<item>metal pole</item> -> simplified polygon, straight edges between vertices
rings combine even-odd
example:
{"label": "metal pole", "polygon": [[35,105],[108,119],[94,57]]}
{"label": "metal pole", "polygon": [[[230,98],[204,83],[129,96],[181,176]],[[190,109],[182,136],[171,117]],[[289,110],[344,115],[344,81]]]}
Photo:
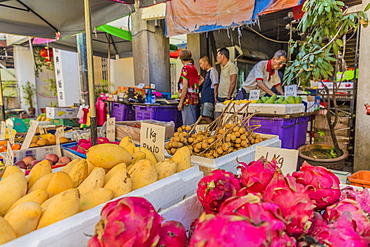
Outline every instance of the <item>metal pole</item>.
{"label": "metal pole", "polygon": [[2,85],[1,70],[0,71],[0,121],[4,121],[6,120],[5,117],[5,112],[3,100],[3,94]]}
{"label": "metal pole", "polygon": [[88,76],[89,94],[90,116],[90,121],[91,137],[92,145],[96,145],[97,143],[97,128],[95,100],[95,96],[94,75],[93,57],[92,46],[92,29],[91,25],[90,6],[90,0],[84,0],[85,19],[86,39],[87,56],[88,64]]}
{"label": "metal pole", "polygon": [[108,89],[108,93],[112,92],[111,91],[111,85],[110,70],[110,66],[111,50],[111,36],[109,35],[107,35],[108,43],[108,52],[107,57],[108,55],[107,64],[107,77]]}
{"label": "metal pole", "polygon": [[89,100],[89,96],[88,91],[89,93],[88,84],[88,71],[87,62],[86,41],[86,34],[84,33],[80,33],[76,35],[77,48],[79,61],[80,88],[81,91],[80,96],[80,100],[79,100],[81,104],[88,104]]}

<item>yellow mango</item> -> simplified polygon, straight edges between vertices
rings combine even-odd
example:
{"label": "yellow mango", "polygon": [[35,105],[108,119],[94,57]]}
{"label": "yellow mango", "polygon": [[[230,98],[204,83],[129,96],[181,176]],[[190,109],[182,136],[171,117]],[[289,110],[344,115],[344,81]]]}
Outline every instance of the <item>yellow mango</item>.
{"label": "yellow mango", "polygon": [[55,197],[44,210],[38,224],[37,229],[39,229],[59,221],[69,217],[79,212],[80,204],[80,200],[79,193],[77,189],[70,189],[59,194],[53,197]]}
{"label": "yellow mango", "polygon": [[172,160],[173,159],[165,159],[160,162],[156,164],[155,165],[158,175],[158,180],[165,178],[174,174],[177,172],[178,164],[177,162]]}
{"label": "yellow mango", "polygon": [[87,151],[87,152],[86,156],[88,161],[92,164],[97,167],[102,167],[106,169],[110,169],[116,165],[120,163],[124,163],[128,165],[130,165],[132,162],[131,154],[124,148],[122,146],[114,144],[101,144],[93,146]]}
{"label": "yellow mango", "polygon": [[86,179],[88,175],[88,165],[85,159],[82,159],[73,167],[69,173],[68,173],[71,178],[73,182],[73,187],[76,188],[82,183],[82,181]]}
{"label": "yellow mango", "polygon": [[82,159],[79,158],[77,158],[75,159],[70,162],[65,166],[60,170],[66,173],[69,173],[76,164]]}
{"label": "yellow mango", "polygon": [[48,199],[48,193],[43,189],[38,189],[22,197],[13,204],[8,210],[6,214],[7,214],[13,209],[19,205],[24,203],[27,202],[35,202],[41,205],[42,203]]}
{"label": "yellow mango", "polygon": [[90,209],[96,206],[106,202],[112,199],[113,199],[113,192],[111,189],[105,188],[97,188],[92,190],[85,194],[81,195],[80,204],[80,210],[83,211]]}
{"label": "yellow mango", "polygon": [[140,160],[146,159],[146,153],[142,151],[139,151],[132,154],[132,164],[134,164],[138,162]]}
{"label": "yellow mango", "polygon": [[94,168],[97,168],[95,166],[91,164],[87,159],[86,161],[88,165],[88,174],[90,174]]}
{"label": "yellow mango", "polygon": [[156,158],[152,152],[146,148],[144,147],[136,147],[135,150],[135,152],[141,151],[145,153],[146,155],[146,159],[148,159],[154,164],[156,164],[158,162]]}
{"label": "yellow mango", "polygon": [[17,237],[22,236],[36,230],[39,221],[42,213],[41,207],[37,202],[28,201],[30,202],[25,202],[17,206],[5,215],[4,219],[7,220],[14,230]]}
{"label": "yellow mango", "polygon": [[130,154],[133,154],[134,153],[135,145],[136,144],[132,143],[132,140],[130,136],[127,136],[125,137],[121,140],[119,145],[126,149]]}
{"label": "yellow mango", "polygon": [[103,168],[95,168],[90,174],[77,188],[79,191],[80,195],[86,194],[87,193],[92,190],[96,188],[101,188],[104,186],[105,178],[105,172]]}
{"label": "yellow mango", "polygon": [[103,184],[106,184],[118,170],[125,168],[127,169],[126,165],[125,163],[121,163],[115,166],[111,169],[107,173],[105,176],[105,183]]}
{"label": "yellow mango", "polygon": [[4,179],[11,174],[16,173],[20,173],[24,174],[20,168],[14,165],[8,165],[8,167],[7,165],[4,173],[2,177],[2,179]]}
{"label": "yellow mango", "polygon": [[49,183],[54,174],[52,173],[50,173],[45,175],[36,181],[32,187],[28,190],[28,193],[30,193],[34,191],[39,189],[43,189],[46,190]]}
{"label": "yellow mango", "polygon": [[115,198],[131,192],[132,188],[132,180],[128,175],[126,168],[122,168],[113,174],[112,178],[110,179],[104,187],[105,188],[111,189],[113,192],[113,198]]}
{"label": "yellow mango", "polygon": [[26,194],[27,190],[27,182],[25,177],[23,173],[13,173],[8,176],[4,179],[0,181],[0,216],[4,216],[5,214],[14,203]]}
{"label": "yellow mango", "polygon": [[31,188],[34,183],[43,176],[49,173],[52,173],[52,168],[51,170],[50,162],[47,160],[42,160],[42,161],[36,164],[31,170],[28,176],[28,188]]}
{"label": "yellow mango", "polygon": [[171,159],[179,164],[177,170],[177,172],[180,172],[187,169],[191,167],[191,154],[189,148],[185,146],[178,149],[172,157]]}
{"label": "yellow mango", "polygon": [[0,245],[8,242],[13,240],[17,238],[16,234],[14,230],[10,224],[4,218],[0,216]]}
{"label": "yellow mango", "polygon": [[49,198],[62,192],[73,188],[73,182],[70,176],[66,173],[62,171],[61,171],[54,173],[46,189],[46,190],[48,194]]}
{"label": "yellow mango", "polygon": [[42,211],[44,211],[51,203],[56,197],[57,196],[54,196],[50,198],[45,201],[41,204]]}
{"label": "yellow mango", "polygon": [[132,166],[128,172],[132,180],[132,190],[135,190],[150,184],[158,180],[158,174],[154,165],[149,159],[144,159],[146,160],[141,160]]}

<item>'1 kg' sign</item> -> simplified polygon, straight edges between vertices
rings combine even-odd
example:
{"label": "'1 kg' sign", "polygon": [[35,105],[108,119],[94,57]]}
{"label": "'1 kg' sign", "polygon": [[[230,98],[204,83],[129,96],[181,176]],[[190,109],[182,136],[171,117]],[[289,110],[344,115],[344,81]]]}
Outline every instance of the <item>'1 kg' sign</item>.
{"label": "'1 kg' sign", "polygon": [[164,158],[164,151],[165,131],[165,127],[163,126],[155,125],[153,124],[143,123],[141,124],[140,137],[140,146],[146,148],[152,152],[158,161],[162,161]]}

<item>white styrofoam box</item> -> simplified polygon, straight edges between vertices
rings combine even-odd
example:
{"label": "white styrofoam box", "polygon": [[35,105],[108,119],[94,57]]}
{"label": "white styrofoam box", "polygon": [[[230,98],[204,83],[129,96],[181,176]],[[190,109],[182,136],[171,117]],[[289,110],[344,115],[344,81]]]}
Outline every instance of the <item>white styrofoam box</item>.
{"label": "white styrofoam box", "polygon": [[73,107],[46,107],[46,117],[52,119],[62,119],[77,118],[77,115],[79,108]]}
{"label": "white styrofoam box", "polygon": [[347,182],[347,177],[351,175],[351,173],[343,171],[334,170],[330,169],[327,169],[330,171],[335,174],[338,178],[341,184],[346,184]]}
{"label": "white styrofoam box", "polygon": [[[86,246],[90,237],[86,235],[93,235],[95,226],[100,218],[100,213],[105,203],[83,212],[82,212],[58,222],[30,233],[5,244],[1,247],[17,247],[21,246],[34,247],[66,247],[77,247]],[[183,200],[184,198],[195,194],[198,182],[203,177],[203,173],[199,171],[199,167],[196,165],[188,169],[158,181],[142,188],[133,191],[121,197],[113,199],[113,201],[123,197],[133,196],[145,198],[152,203],[156,210],[165,209]]]}
{"label": "white styrofoam box", "polygon": [[[339,87],[339,89],[352,89],[353,87],[353,82],[340,82],[342,83],[337,82],[337,84]],[[332,82],[323,82],[321,83],[322,82],[318,83],[318,87],[319,89],[323,89],[325,85],[330,89],[334,89],[333,88],[334,83]]]}
{"label": "white styrofoam box", "polygon": [[239,161],[248,163],[254,161],[256,149],[257,145],[263,146],[281,148],[281,141],[277,135],[259,134],[264,138],[270,138],[266,140],[261,142],[256,145],[252,145],[247,148],[242,149],[220,157],[215,159],[205,158],[207,157],[195,156],[196,155],[191,156],[191,162],[199,165],[201,170],[205,172],[206,174],[213,170],[218,169],[223,169],[231,172],[237,174],[237,167],[239,164],[235,161],[238,157]]}
{"label": "white styrofoam box", "polygon": [[[56,152],[56,145],[50,145],[52,146],[47,146],[31,148],[22,150],[17,150],[13,151],[14,155],[14,162],[21,160],[27,156],[32,156],[37,160],[43,160],[46,155],[49,154],[55,154]],[[0,152],[0,158],[4,159],[6,156],[6,152],[2,152],[1,154]]]}
{"label": "white styrofoam box", "polygon": [[[255,112],[266,114],[288,114],[301,113],[305,111],[305,107],[304,104],[272,104],[250,103],[247,109],[248,114],[249,113],[257,113]],[[225,109],[226,105],[224,105],[221,103],[217,103],[215,107],[215,111],[217,112],[221,112]],[[243,108],[244,104],[239,104],[241,105],[235,105],[235,111],[238,111],[242,106]],[[230,110],[234,113],[234,108]],[[240,112],[243,113],[245,112]]]}
{"label": "white styrofoam box", "polygon": [[192,221],[200,216],[204,210],[202,205],[201,204],[198,200],[196,194],[193,195],[168,208],[158,213],[164,218],[165,221],[175,220],[182,223],[186,229],[187,230],[189,230]]}

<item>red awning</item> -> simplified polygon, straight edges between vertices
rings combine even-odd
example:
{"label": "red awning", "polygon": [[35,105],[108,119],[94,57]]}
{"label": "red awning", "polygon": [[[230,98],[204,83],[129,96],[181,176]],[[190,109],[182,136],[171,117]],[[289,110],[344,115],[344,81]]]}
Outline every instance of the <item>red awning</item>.
{"label": "red awning", "polygon": [[177,59],[181,50],[182,49],[177,49],[179,50],[170,53],[170,58],[174,58]]}

